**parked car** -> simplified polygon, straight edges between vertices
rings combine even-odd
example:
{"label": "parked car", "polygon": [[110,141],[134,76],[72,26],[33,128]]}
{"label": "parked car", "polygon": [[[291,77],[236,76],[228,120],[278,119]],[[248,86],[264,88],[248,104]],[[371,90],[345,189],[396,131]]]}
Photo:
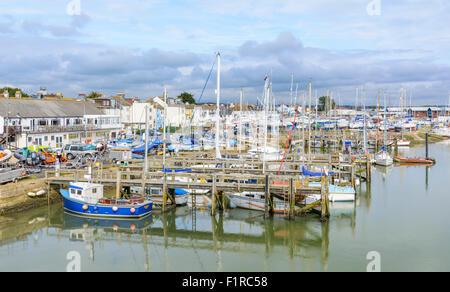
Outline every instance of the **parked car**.
{"label": "parked car", "polygon": [[87,145],[79,144],[67,144],[63,149],[63,153],[67,158],[67,159],[71,160],[77,157],[77,156],[81,156],[83,158],[90,159],[96,156],[98,152],[95,150],[90,150],[85,146]]}

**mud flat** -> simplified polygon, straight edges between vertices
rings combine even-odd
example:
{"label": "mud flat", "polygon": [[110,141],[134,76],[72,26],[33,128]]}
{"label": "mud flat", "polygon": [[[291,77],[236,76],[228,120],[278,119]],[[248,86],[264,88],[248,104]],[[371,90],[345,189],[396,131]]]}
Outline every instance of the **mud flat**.
{"label": "mud flat", "polygon": [[[50,189],[50,199],[47,195],[47,184],[45,183],[45,179],[28,178],[18,182],[0,185],[0,217],[11,213],[24,211],[46,205],[50,202],[51,203],[59,201],[61,196],[55,191]],[[29,192],[35,193],[44,190],[46,191],[45,195],[33,197],[27,196]]]}

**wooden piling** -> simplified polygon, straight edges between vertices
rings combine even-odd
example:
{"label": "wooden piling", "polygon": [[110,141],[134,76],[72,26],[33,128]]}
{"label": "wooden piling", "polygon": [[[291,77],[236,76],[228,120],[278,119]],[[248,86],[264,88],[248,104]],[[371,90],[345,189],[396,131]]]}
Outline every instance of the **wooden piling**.
{"label": "wooden piling", "polygon": [[289,181],[289,218],[290,220],[294,219],[295,215],[295,204],[294,193],[293,178],[290,178]]}
{"label": "wooden piling", "polygon": [[[167,174],[165,171],[164,176],[163,193],[163,201],[162,212],[165,212],[167,203]],[[174,201],[173,204],[176,204]]]}
{"label": "wooden piling", "polygon": [[215,215],[216,208],[217,190],[216,184],[217,178],[215,174],[213,177],[213,178],[211,194],[212,198],[212,204],[211,209],[212,215]]}
{"label": "wooden piling", "polygon": [[121,199],[121,171],[117,171],[116,184],[116,199]]}
{"label": "wooden piling", "polygon": [[269,207],[270,203],[269,198],[270,194],[269,177],[269,175],[266,175],[265,180],[265,217],[268,217],[269,213],[270,205]]}
{"label": "wooden piling", "polygon": [[322,180],[321,200],[321,220],[323,221],[327,220],[330,216],[329,209],[329,189],[328,176],[325,176]]}
{"label": "wooden piling", "polygon": [[371,182],[371,167],[370,154],[367,154],[366,159],[366,184],[368,184],[368,186]]}

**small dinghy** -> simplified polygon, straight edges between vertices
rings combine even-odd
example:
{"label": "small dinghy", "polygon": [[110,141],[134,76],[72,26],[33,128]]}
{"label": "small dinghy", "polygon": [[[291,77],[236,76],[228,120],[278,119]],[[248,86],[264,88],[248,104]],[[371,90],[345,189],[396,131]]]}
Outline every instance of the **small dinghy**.
{"label": "small dinghy", "polygon": [[3,163],[8,161],[12,156],[12,152],[9,150],[0,150],[0,163]]}
{"label": "small dinghy", "polygon": [[427,164],[425,165],[435,164],[435,160],[431,158],[420,158],[402,157],[396,156],[395,158],[394,156],[394,161],[399,163],[406,164]]}

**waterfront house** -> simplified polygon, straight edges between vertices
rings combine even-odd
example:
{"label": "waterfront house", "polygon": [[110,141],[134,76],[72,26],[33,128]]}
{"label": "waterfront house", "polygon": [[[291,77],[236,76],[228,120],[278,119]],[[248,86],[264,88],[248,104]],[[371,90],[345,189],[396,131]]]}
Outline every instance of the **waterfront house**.
{"label": "waterfront house", "polygon": [[46,100],[44,99],[12,99],[0,98],[0,137],[8,132],[10,135],[10,143],[20,148],[32,145],[39,145],[59,148],[68,143],[76,143],[85,142],[90,139],[93,142],[100,139],[115,139],[122,128],[120,121],[120,116],[114,115],[107,115],[97,108],[93,103],[76,101],[72,99]]}

